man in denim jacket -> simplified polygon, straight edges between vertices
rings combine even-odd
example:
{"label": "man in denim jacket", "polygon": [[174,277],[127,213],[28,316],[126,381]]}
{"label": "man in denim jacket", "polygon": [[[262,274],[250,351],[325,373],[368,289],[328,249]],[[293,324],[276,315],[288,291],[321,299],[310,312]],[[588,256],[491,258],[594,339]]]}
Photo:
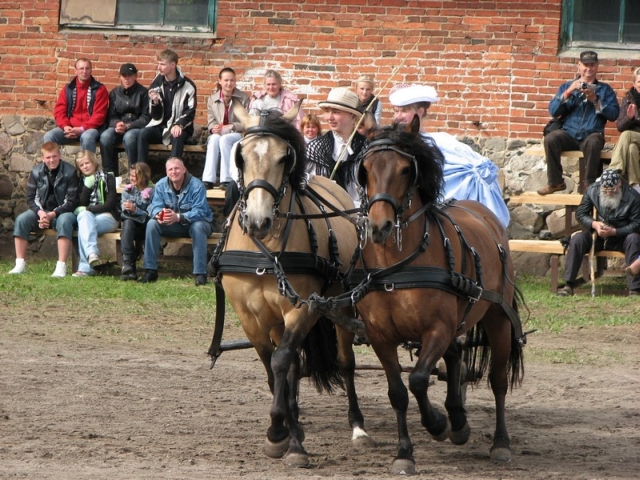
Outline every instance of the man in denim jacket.
{"label": "man in denim jacket", "polygon": [[143,269],[147,270],[140,281],[144,283],[155,282],[158,278],[157,260],[160,249],[161,237],[191,237],[193,249],[193,270],[196,286],[207,284],[207,239],[213,231],[212,227],[213,215],[206,198],[206,189],[200,180],[188,173],[181,159],[172,156],[166,163],[166,170],[167,176],[157,182],[152,203],[149,208],[150,219],[146,227]]}
{"label": "man in denim jacket", "polygon": [[618,118],[619,106],[615,92],[608,84],[598,81],[596,77],[598,69],[598,54],[592,51],[583,51],[577,66],[579,77],[575,80],[564,83],[550,103],[549,110],[552,117],[561,117],[563,121],[562,128],[551,132],[543,138],[547,165],[548,185],[538,190],[537,194],[544,195],[566,189],[566,185],[562,177],[561,151],[582,150],[586,163],[586,178],[581,180],[583,189],[595,181],[601,170],[600,154],[604,146],[604,130],[607,120],[614,121]]}

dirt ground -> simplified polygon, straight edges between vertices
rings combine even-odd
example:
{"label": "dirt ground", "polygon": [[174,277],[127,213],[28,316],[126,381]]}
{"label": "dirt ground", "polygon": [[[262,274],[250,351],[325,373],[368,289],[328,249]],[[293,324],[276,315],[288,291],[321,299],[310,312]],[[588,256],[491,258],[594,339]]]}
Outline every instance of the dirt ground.
{"label": "dirt ground", "polygon": [[[267,458],[262,453],[270,401],[264,370],[253,350],[225,352],[212,371],[205,353],[212,329],[195,327],[193,319],[165,316],[125,320],[116,312],[104,312],[99,321],[88,312],[53,313],[53,307],[34,312],[4,303],[0,309],[0,478],[75,479],[167,479],[387,478],[396,445],[395,417],[387,399],[385,378],[380,371],[361,371],[357,384],[368,431],[378,443],[375,449],[360,451],[351,446],[344,395],[318,394],[305,380],[301,393],[301,415],[312,466],[307,470],[290,470],[280,461]],[[488,457],[494,427],[493,398],[485,382],[468,392],[467,403],[472,434],[467,446],[434,442],[420,426],[416,402],[411,398],[409,418],[419,478],[440,479],[636,479],[640,465],[640,348],[640,326],[607,328],[585,328],[560,335],[538,334],[531,336],[525,351],[525,380],[507,399],[507,418],[514,459],[507,465],[494,465]],[[358,361],[363,364],[378,363],[370,349],[358,346]],[[429,390],[438,405],[443,405],[444,383],[438,382]],[[553,363],[554,352],[568,352],[576,363]],[[243,337],[237,324],[226,330],[225,339]]]}

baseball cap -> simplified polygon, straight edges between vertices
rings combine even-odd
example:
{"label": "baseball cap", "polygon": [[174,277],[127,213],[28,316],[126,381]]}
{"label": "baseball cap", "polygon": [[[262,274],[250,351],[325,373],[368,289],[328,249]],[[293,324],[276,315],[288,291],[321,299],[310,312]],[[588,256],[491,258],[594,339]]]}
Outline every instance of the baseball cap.
{"label": "baseball cap", "polygon": [[599,62],[598,61],[598,56],[596,52],[594,51],[583,51],[580,55],[580,62],[584,64],[595,63]]}
{"label": "baseball cap", "polygon": [[120,66],[119,74],[124,76],[129,75],[133,75],[137,73],[137,69],[134,64],[130,63],[126,63]]}

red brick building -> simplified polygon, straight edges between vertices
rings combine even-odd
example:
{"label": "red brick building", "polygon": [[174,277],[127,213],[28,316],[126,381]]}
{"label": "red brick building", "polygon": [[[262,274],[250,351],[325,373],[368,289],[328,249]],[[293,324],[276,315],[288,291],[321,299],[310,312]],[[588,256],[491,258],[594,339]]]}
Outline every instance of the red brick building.
{"label": "red brick building", "polygon": [[[548,117],[547,104],[561,82],[573,78],[577,53],[589,45],[601,53],[600,79],[611,84],[619,95],[630,86],[631,73],[640,63],[637,50],[621,50],[622,41],[603,43],[611,49],[598,48],[584,33],[592,21],[577,10],[579,5],[594,4],[593,0],[463,1],[352,0],[339,2],[328,0],[273,0],[269,2],[213,0],[74,0],[3,3],[0,12],[0,55],[3,69],[0,78],[0,115],[50,116],[57,92],[74,74],[73,65],[76,57],[85,56],[94,61],[94,75],[110,88],[117,84],[117,68],[123,61],[137,64],[143,84],[148,84],[154,76],[156,54],[164,48],[172,48],[181,56],[179,67],[198,84],[199,125],[206,123],[206,99],[215,86],[216,75],[223,66],[232,66],[239,74],[239,87],[252,92],[261,86],[264,69],[273,67],[283,75],[287,88],[307,97],[306,108],[311,111],[332,86],[351,86],[359,74],[374,76],[380,87],[390,82],[380,94],[386,108],[389,88],[396,82],[422,82],[435,85],[443,101],[432,108],[431,127],[473,137],[541,138],[541,130]],[[191,12],[200,26],[136,25],[151,7],[163,8],[165,24],[185,13],[178,21],[188,23]],[[629,0],[606,2],[606,11],[626,7],[628,28],[640,14],[632,14]],[[568,31],[570,43],[566,41],[567,15],[576,24],[583,23],[583,32]],[[607,134],[610,142],[616,129],[609,127]],[[629,33],[623,40],[640,41]],[[591,17],[604,16],[604,12],[592,12]],[[388,108],[384,118],[390,119]]]}

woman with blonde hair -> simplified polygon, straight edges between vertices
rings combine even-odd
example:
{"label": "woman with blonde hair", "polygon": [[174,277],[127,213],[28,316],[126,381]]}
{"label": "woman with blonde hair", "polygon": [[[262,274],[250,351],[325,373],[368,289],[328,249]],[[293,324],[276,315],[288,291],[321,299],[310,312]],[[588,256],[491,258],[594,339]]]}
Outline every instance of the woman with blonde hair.
{"label": "woman with blonde hair", "polygon": [[71,276],[82,277],[95,275],[94,267],[100,263],[99,252],[97,241],[97,237],[105,233],[114,232],[118,227],[117,204],[118,204],[115,180],[113,174],[104,172],[101,163],[92,151],[80,151],[76,159],[76,167],[81,177],[82,183],[79,199],[79,206],[75,212],[77,216],[78,228],[79,263],[78,270]]}
{"label": "woman with blonde hair", "polygon": [[148,208],[152,201],[154,192],[154,186],[150,179],[151,175],[149,166],[143,162],[131,166],[129,175],[130,183],[125,186],[122,191],[121,236],[122,270],[121,279],[125,281],[130,280],[137,280],[136,260],[140,257],[145,240],[146,226],[149,219]]}
{"label": "woman with blonde hair", "polygon": [[[266,70],[264,77],[264,89],[253,95],[249,108],[252,115],[257,115],[262,111],[277,109],[282,113],[289,111],[298,101],[298,97],[290,91],[282,87],[283,80],[280,74],[274,70]],[[296,127],[300,129],[300,124],[304,115],[302,108],[300,108],[296,121]]]}

